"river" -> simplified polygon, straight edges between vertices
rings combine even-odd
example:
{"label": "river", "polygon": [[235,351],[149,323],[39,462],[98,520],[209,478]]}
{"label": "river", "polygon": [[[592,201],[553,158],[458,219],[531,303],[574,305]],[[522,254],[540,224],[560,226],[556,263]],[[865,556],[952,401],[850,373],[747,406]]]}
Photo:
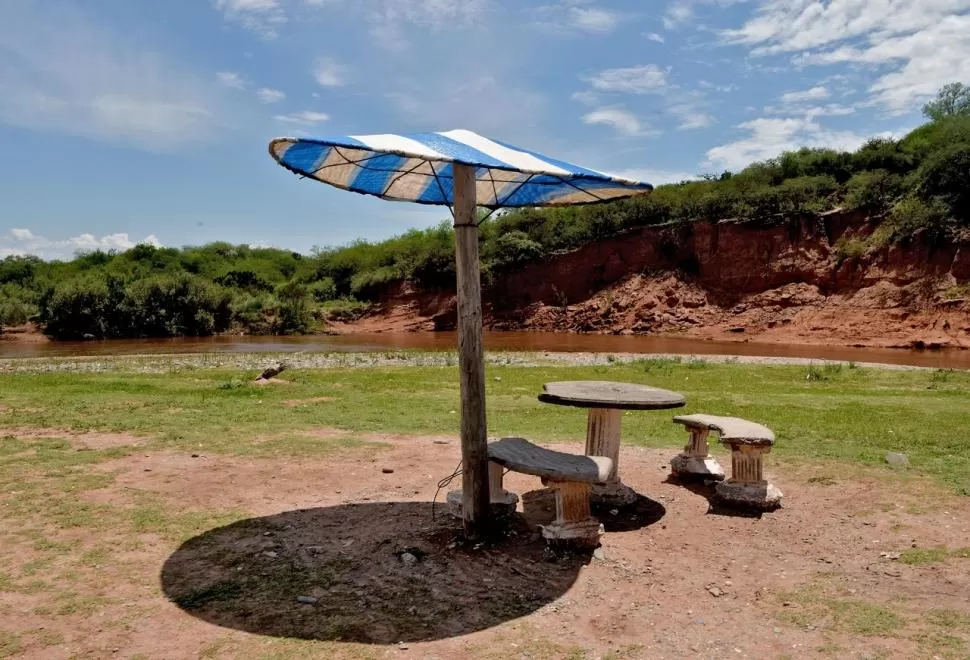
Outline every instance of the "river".
{"label": "river", "polygon": [[[654,335],[634,336],[525,332],[485,332],[485,348],[491,351],[548,351],[655,354],[686,354],[784,357],[883,363],[941,368],[970,369],[970,351],[957,349],[919,350],[847,347],[831,345],[800,345],[748,342],[729,342]],[[270,352],[327,351],[358,352],[380,350],[454,350],[457,344],[455,332],[349,334],[333,336],[318,335],[294,337],[239,336],[161,339],[93,341],[84,342],[0,341],[0,358],[59,357],[115,355],[226,352]]]}

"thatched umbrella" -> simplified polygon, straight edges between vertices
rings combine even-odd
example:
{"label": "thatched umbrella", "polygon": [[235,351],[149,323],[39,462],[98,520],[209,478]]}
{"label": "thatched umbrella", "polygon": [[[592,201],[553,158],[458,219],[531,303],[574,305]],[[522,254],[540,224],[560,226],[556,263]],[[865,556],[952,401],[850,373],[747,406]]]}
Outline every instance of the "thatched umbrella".
{"label": "thatched umbrella", "polygon": [[480,538],[488,528],[489,504],[486,418],[477,206],[489,209],[575,205],[608,201],[652,191],[650,184],[615,177],[492,140],[464,129],[438,133],[388,134],[326,138],[280,138],[270,141],[269,152],[279,164],[295,173],[346,190],[392,200],[451,207],[455,227],[458,310],[464,531],[470,539]]}

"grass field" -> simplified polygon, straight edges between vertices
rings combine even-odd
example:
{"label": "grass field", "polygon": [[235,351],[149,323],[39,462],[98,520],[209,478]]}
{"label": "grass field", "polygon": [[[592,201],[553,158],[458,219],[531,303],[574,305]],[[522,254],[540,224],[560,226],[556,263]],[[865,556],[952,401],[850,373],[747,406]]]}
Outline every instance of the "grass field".
{"label": "grass field", "polygon": [[[222,481],[205,505],[182,505],[182,494],[164,491],[165,479],[184,478],[204,488],[207,466],[187,477],[180,461],[192,455],[223,458],[224,474],[248,474],[248,466],[258,464],[261,475],[338,456],[348,471],[372,464],[373,456],[390,451],[374,435],[457,436],[457,368],[424,366],[293,369],[283,373],[286,383],[257,387],[251,383],[259,371],[183,365],[166,373],[126,371],[123,361],[108,372],[0,373],[0,532],[10,541],[0,548],[0,656],[101,657],[112,650],[167,638],[150,626],[180,626],[187,616],[168,601],[158,585],[158,566],[184,541],[254,515],[236,505],[247,484]],[[965,542],[915,531],[941,528],[922,516],[942,516],[930,491],[970,496],[970,450],[964,438],[970,422],[970,373],[954,371],[887,370],[846,365],[789,366],[656,359],[594,366],[489,365],[487,375],[490,436],[518,435],[542,442],[581,441],[586,431],[586,411],[542,404],[535,398],[545,381],[581,379],[629,381],[685,393],[689,405],[677,411],[629,412],[623,417],[623,444],[668,448],[670,455],[686,442],[686,433],[669,419],[682,411],[735,415],[765,423],[777,433],[777,446],[767,461],[767,470],[799,478],[802,490],[837,499],[817,504],[829,516],[816,533],[839,523],[850,536],[858,524],[834,511],[840,488],[861,476],[881,489],[869,501],[862,486],[851,516],[878,518],[885,547],[900,554],[895,564],[933,576],[938,565],[957,571],[968,555]],[[862,601],[855,584],[836,581],[835,592],[817,590],[813,581],[777,597],[788,602],[774,622],[795,638],[808,630],[844,644],[851,634],[882,639],[888,650],[917,648],[947,657],[966,657],[970,633],[942,638],[921,600],[902,607],[877,588]],[[379,657],[374,648],[330,642],[240,635],[201,627],[185,643],[195,657]],[[522,658],[601,657],[540,641]],[[502,629],[489,643],[526,644],[530,622],[523,628]],[[670,500],[670,548],[686,547],[673,526],[686,523]],[[896,470],[885,463],[886,451],[907,453],[911,467]],[[159,474],[158,490],[127,484],[143,473]],[[813,553],[832,552],[842,541],[818,540],[818,548],[795,543]],[[164,647],[126,653],[120,657],[166,657]],[[838,657],[837,646],[824,643],[815,650],[823,657]],[[463,657],[482,642],[471,640],[451,657]],[[958,609],[946,615],[964,625],[966,618]],[[355,494],[326,494],[338,504]],[[665,530],[653,530],[643,538],[664,539]],[[871,551],[857,540],[848,553]],[[99,433],[106,441],[79,447]],[[294,510],[307,499],[294,495]],[[818,554],[803,558],[810,568]],[[654,553],[675,559],[675,551]],[[727,518],[725,531],[738,524]]]}
{"label": "grass field", "polygon": [[[966,438],[970,423],[970,372],[918,370],[902,371],[857,368],[852,365],[792,366],[711,363],[688,360],[645,360],[634,363],[587,367],[527,367],[490,365],[487,374],[489,435],[518,435],[540,441],[580,440],[585,436],[585,411],[538,403],[536,396],[544,382],[555,380],[598,379],[641,383],[685,393],[689,404],[680,411],[629,412],[624,415],[624,444],[673,447],[684,443],[683,428],[670,423],[671,416],[683,411],[742,416],[766,424],[777,433],[776,456],[797,459],[827,459],[881,465],[887,451],[907,453],[914,473],[930,475],[961,494],[970,495],[970,452]],[[248,383],[257,373],[228,372],[217,369],[194,369],[165,374],[109,373],[0,374],[1,426],[125,432],[143,436],[154,446],[253,455],[304,455],[328,452],[332,444],[300,435],[300,431],[323,426],[346,430],[345,445],[361,433],[456,434],[458,426],[457,370],[453,367],[401,367],[393,368],[349,368],[287,371],[284,376],[291,384],[254,388]],[[276,437],[271,446],[256,440],[269,435]]]}

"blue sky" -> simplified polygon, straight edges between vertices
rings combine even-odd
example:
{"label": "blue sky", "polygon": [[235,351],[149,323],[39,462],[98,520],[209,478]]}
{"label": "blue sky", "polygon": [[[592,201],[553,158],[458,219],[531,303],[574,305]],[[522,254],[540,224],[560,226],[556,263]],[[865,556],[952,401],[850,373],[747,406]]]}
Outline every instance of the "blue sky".
{"label": "blue sky", "polygon": [[303,250],[364,238],[378,239],[445,219],[447,211],[365,198],[297,178],[274,164],[266,151],[267,140],[280,135],[388,133],[464,128],[583,165],[661,183],[732,168],[807,144],[854,149],[869,135],[902,133],[920,123],[919,108],[940,86],[957,78],[970,59],[970,0],[173,0],[152,3],[123,0],[2,0],[0,15],[0,255],[27,252],[49,257],[67,257],[79,249],[124,248],[145,240],[175,246],[222,240]]}

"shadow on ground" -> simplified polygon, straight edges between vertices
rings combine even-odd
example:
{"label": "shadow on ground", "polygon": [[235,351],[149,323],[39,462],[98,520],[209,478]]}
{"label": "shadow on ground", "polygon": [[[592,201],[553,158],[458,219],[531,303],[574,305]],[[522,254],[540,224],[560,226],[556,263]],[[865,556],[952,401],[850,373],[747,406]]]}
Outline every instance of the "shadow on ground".
{"label": "shadow on ground", "polygon": [[531,613],[566,593],[590,555],[550,555],[540,538],[519,515],[515,517],[503,539],[484,547],[470,548],[454,543],[458,530],[454,520],[439,512],[433,522],[430,503],[393,502],[357,504],[294,511],[239,522],[207,532],[184,543],[164,564],[160,578],[165,595],[189,614],[219,626],[258,634],[306,639],[381,644],[438,640],[485,629]]}
{"label": "shadow on ground", "polygon": [[671,474],[666,478],[665,483],[677,485],[708,500],[708,514],[730,517],[751,518],[761,519],[765,513],[757,510],[748,510],[730,507],[722,503],[715,495],[715,482],[703,479],[694,479],[687,477],[678,477]]}

